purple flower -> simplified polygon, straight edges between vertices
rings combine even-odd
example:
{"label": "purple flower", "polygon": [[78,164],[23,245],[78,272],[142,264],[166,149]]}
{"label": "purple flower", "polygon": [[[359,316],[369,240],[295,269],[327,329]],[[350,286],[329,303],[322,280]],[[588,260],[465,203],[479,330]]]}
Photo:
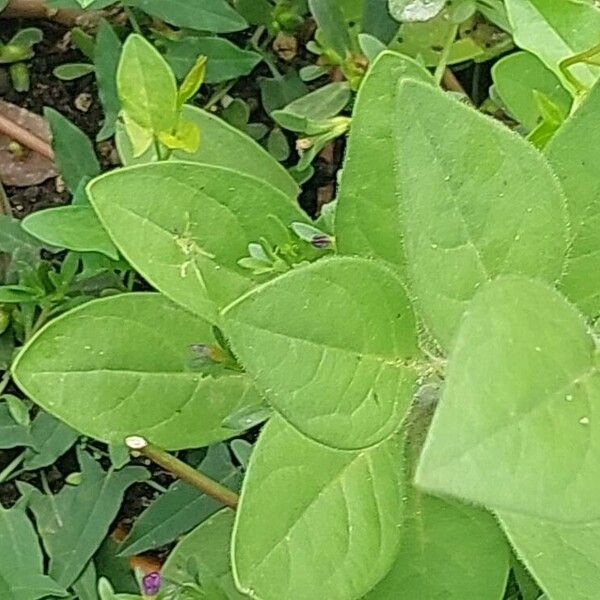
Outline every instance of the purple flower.
{"label": "purple flower", "polygon": [[144,576],[142,580],[142,586],[144,594],[151,596],[156,595],[159,591],[161,586],[162,580],[160,573],[155,571]]}

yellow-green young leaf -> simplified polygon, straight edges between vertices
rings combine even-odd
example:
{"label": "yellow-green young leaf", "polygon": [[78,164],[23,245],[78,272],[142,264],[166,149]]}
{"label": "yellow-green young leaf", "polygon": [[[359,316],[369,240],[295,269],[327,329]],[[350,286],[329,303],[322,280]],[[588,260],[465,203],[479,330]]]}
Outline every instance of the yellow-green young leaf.
{"label": "yellow-green young leaf", "polygon": [[401,444],[395,436],[374,447],[355,452],[335,450],[310,441],[277,417],[267,424],[253,452],[236,517],[232,554],[236,581],[243,592],[261,600],[306,599],[348,600],[361,598],[379,581],[392,565],[398,545],[398,531],[402,510]]}
{"label": "yellow-green young leaf", "polygon": [[216,344],[209,324],[174,305],[158,294],[126,294],[88,303],[51,322],[24,348],[13,366],[14,377],[20,388],[40,406],[84,434],[109,443],[121,443],[128,435],[141,435],[161,446],[172,449],[205,446],[234,435],[234,431],[221,427],[222,420],[243,407],[262,402],[248,377],[242,374],[223,375],[219,377],[206,376],[191,369],[191,344]]}
{"label": "yellow-green young leaf", "polygon": [[137,122],[132,119],[127,113],[122,113],[123,123],[131,150],[131,154],[133,158],[139,158],[151,149],[155,136],[154,132],[150,129],[139,126]]}
{"label": "yellow-green young leaf", "polygon": [[540,112],[535,100],[534,91],[541,92],[561,108],[563,116],[568,115],[572,101],[571,96],[561,84],[559,78],[540,61],[535,55],[528,52],[514,52],[504,57],[493,65],[492,72],[495,89],[510,114],[525,127],[528,132],[535,129],[539,122]]}
{"label": "yellow-green young leaf", "polygon": [[257,288],[228,307],[224,314],[225,330],[240,361],[253,376],[271,404],[296,428],[317,441],[337,448],[356,449],[380,442],[399,427],[412,398],[417,373],[413,363],[419,355],[414,315],[401,283],[390,269],[373,261],[356,257],[339,257],[319,261],[301,269],[297,269]]}
{"label": "yellow-green young leaf", "polygon": [[174,132],[175,133],[165,132],[159,133],[158,138],[167,148],[174,149],[180,149],[187,153],[193,153],[197,150],[200,143],[200,132],[196,124],[189,121],[180,120]]}
{"label": "yellow-green young leaf", "polygon": [[204,589],[210,589],[221,594],[224,600],[240,600],[247,597],[237,590],[233,579],[230,556],[230,549],[235,513],[229,509],[224,509],[210,517],[181,540],[170,554],[161,571],[163,578],[167,581],[177,582],[177,587],[196,582],[197,578],[194,569],[199,573],[200,581]]}
{"label": "yellow-green young leaf", "polygon": [[409,278],[416,305],[430,331],[446,350],[450,347],[462,314],[480,285],[502,274],[523,274],[553,283],[560,278],[567,247],[567,231],[565,199],[555,177],[543,157],[527,142],[501,125],[438,90],[420,83],[408,81],[402,84],[394,117],[398,157],[395,172],[404,215],[404,244],[409,266]]}
{"label": "yellow-green young leaf", "polygon": [[561,523],[513,513],[500,512],[499,516],[506,532],[517,553],[549,598],[575,600],[597,600],[600,596],[600,520],[577,523]]}
{"label": "yellow-green young leaf", "polygon": [[168,64],[152,44],[139,35],[133,34],[125,41],[117,74],[118,92],[122,107],[128,118],[141,128],[157,134],[162,131],[168,131],[174,128],[178,119],[177,100],[177,86],[175,78]]}
{"label": "yellow-green young leaf", "polygon": [[381,53],[367,75],[357,95],[346,157],[341,179],[336,216],[336,229],[337,247],[341,253],[381,258],[398,268],[402,274],[405,270],[405,259],[402,243],[402,213],[397,194],[397,183],[394,177],[396,147],[394,143],[393,123],[390,117],[397,103],[398,82],[407,77],[428,81],[433,85],[433,80],[426,70],[410,58],[390,52]]}
{"label": "yellow-green young leaf", "polygon": [[566,195],[570,222],[570,243],[566,261],[565,272],[561,282],[561,288],[565,295],[590,317],[597,317],[600,313],[600,179],[597,166],[600,160],[600,85],[596,85],[585,101],[558,131],[546,150],[546,155],[551,165],[558,176]]}
{"label": "yellow-green young leaf", "polygon": [[93,181],[88,188],[90,200],[114,243],[131,264],[156,288],[174,301],[211,322],[215,322],[218,311],[255,285],[255,277],[251,271],[240,266],[237,262],[248,254],[248,246],[264,237],[276,245],[281,244],[292,222],[308,222],[307,218],[293,202],[280,191],[259,180],[228,169],[193,163],[163,162],[114,171]]}
{"label": "yellow-green young leaf", "polygon": [[[599,43],[600,19],[600,10],[591,2],[576,0],[566,0],[559,2],[552,0],[506,0],[506,8],[512,28],[515,41],[518,46],[535,54],[555,73],[572,92],[577,91],[560,70],[560,64],[563,60],[591,48]],[[599,68],[581,63],[570,68],[571,73],[586,86],[592,86],[600,74]]]}
{"label": "yellow-green young leaf", "polygon": [[178,104],[180,107],[197,93],[204,80],[206,69],[207,58],[204,56],[199,56],[194,65],[187,74],[179,89],[178,96]]}
{"label": "yellow-green young leaf", "polygon": [[[203,141],[193,154],[175,150],[171,156],[172,160],[184,160],[229,168],[267,181],[291,198],[296,198],[299,191],[298,185],[283,166],[250,137],[213,114],[193,106],[185,105],[182,110],[181,119],[194,123],[199,129]],[[141,158],[137,158],[134,154],[129,140],[123,129],[118,127],[116,141],[121,161],[127,166],[155,161],[157,157],[153,148]]]}
{"label": "yellow-green young leaf", "polygon": [[499,600],[503,598],[509,567],[509,549],[502,531],[492,515],[479,508],[425,494],[412,485],[414,470],[439,393],[425,386],[414,403],[404,429],[404,469],[406,485],[404,519],[399,531],[400,549],[392,569],[382,581],[366,596],[365,600],[395,600],[402,598],[413,600]]}
{"label": "yellow-green young leaf", "polygon": [[509,276],[485,285],[472,301],[462,323],[449,363],[445,390],[432,424],[416,475],[417,485],[435,493],[456,496],[502,511],[512,511],[571,523],[600,518],[600,505],[589,501],[600,491],[600,378],[596,346],[583,318],[560,294],[542,282]]}

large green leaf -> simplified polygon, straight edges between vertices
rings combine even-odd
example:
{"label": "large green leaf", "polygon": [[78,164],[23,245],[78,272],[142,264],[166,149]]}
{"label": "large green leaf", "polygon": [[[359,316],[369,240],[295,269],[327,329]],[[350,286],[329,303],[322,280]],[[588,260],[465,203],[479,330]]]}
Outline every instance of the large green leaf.
{"label": "large green leaf", "polygon": [[234,10],[226,0],[203,0],[199,1],[181,0],[170,0],[166,2],[162,0],[127,0],[126,3],[134,6],[173,25],[203,31],[208,31],[216,33],[227,33],[245,29],[248,25],[238,12]]}
{"label": "large green leaf", "polygon": [[397,195],[397,183],[394,176],[396,162],[393,123],[390,116],[398,102],[398,82],[407,77],[433,82],[428,72],[412,59],[390,52],[384,52],[378,57],[360,88],[356,101],[346,157],[341,179],[336,217],[336,233],[338,249],[342,253],[381,258],[396,266],[402,274],[405,269],[405,259],[402,243],[402,216]]}
{"label": "large green leaf", "polygon": [[[564,0],[560,2],[553,0],[506,0],[506,7],[513,31],[514,39],[518,46],[535,54],[563,81],[566,87],[574,91],[571,85],[565,78],[559,67],[562,60],[589,49],[599,43],[600,19],[600,11],[592,2],[577,0]],[[580,64],[571,68],[572,73],[585,85],[592,86],[600,74],[600,69],[588,65]]]}
{"label": "large green leaf", "polygon": [[230,545],[234,523],[234,512],[229,509],[224,509],[205,521],[180,541],[171,553],[162,570],[162,576],[166,581],[175,583],[177,588],[195,582],[196,578],[189,567],[194,567],[198,573],[203,589],[220,593],[225,600],[237,600],[248,597],[237,591],[233,578],[230,557]]}
{"label": "large green leaf", "polygon": [[239,266],[238,261],[248,255],[248,244],[258,242],[262,236],[275,245],[282,245],[288,241],[286,230],[293,221],[307,222],[307,218],[287,196],[267,183],[228,169],[192,163],[165,162],[132,167],[107,174],[93,181],[88,188],[91,201],[106,229],[116,245],[129,262],[154,286],[174,301],[211,322],[216,321],[218,309],[227,305],[254,285],[252,272]]}
{"label": "large green leaf", "polygon": [[597,370],[598,358],[595,343],[582,317],[560,294],[543,283],[518,277],[506,277],[488,284],[475,296],[466,314],[450,358],[445,392],[432,424],[416,476],[417,483],[427,490],[460,497],[494,508],[569,522],[600,518],[600,507],[589,499],[598,495],[600,478],[600,375]]}
{"label": "large green leaf", "polygon": [[600,159],[600,85],[596,85],[586,100],[575,113],[559,130],[547,148],[546,154],[565,191],[570,219],[570,242],[566,263],[565,272],[561,284],[562,291],[589,316],[596,317],[600,312],[600,177],[597,169]]}
{"label": "large green leaf", "polygon": [[393,562],[399,541],[398,530],[402,509],[401,447],[395,436],[378,445],[358,452],[341,451],[325,447],[307,439],[277,417],[267,424],[252,455],[236,519],[233,547],[234,576],[241,590],[263,600],[299,599],[306,600],[344,600],[360,598],[387,572]]}
{"label": "large green leaf", "polygon": [[417,375],[413,362],[418,355],[415,319],[403,287],[391,270],[384,266],[363,258],[338,257],[319,261],[307,267],[295,270],[254,290],[234,303],[225,312],[226,331],[242,364],[254,376],[270,403],[295,427],[311,438],[336,448],[355,449],[379,442],[398,428],[411,400]]}
{"label": "large green leaf", "polygon": [[506,56],[494,64],[492,72],[496,91],[509,112],[516,120],[523,124],[527,131],[531,131],[538,125],[541,116],[535,96],[535,91],[541,93],[555,104],[567,115],[570,110],[572,99],[561,83],[557,76],[551,71],[534,55],[528,52],[514,52]]}
{"label": "large green leaf", "polygon": [[549,598],[575,600],[597,600],[600,596],[600,520],[573,524],[544,520],[538,518],[502,512],[500,517],[508,536],[520,557],[545,591]]}
{"label": "large green leaf", "polygon": [[[188,105],[183,107],[182,118],[197,125],[201,133],[201,142],[194,154],[175,150],[172,155],[172,160],[184,160],[234,169],[239,172],[267,181],[273,186],[279,189],[291,198],[295,198],[299,191],[297,183],[280,164],[270,154],[251,138],[219,117],[196,107]],[[151,148],[147,153],[138,158],[134,158],[130,142],[123,128],[118,127],[116,139],[120,157],[125,166],[156,161],[155,150]]]}
{"label": "large green leaf", "polygon": [[109,527],[118,512],[126,489],[134,483],[148,478],[149,472],[144,467],[127,467],[119,471],[104,472],[98,463],[85,451],[81,450],[77,453],[82,473],[82,482],[76,486],[66,486],[55,496],[44,495],[28,484],[19,484],[20,490],[30,494],[29,506],[35,517],[38,530],[49,558],[49,573],[62,586],[69,587],[82,572],[108,532]]}
{"label": "large green leaf", "polygon": [[439,91],[417,82],[405,82],[401,87],[395,121],[398,162],[396,170],[399,191],[404,210],[404,242],[415,301],[427,326],[444,348],[450,346],[461,316],[479,285],[501,274],[522,274],[554,282],[561,276],[567,245],[567,233],[565,200],[553,174],[541,155],[523,139],[497,123]]}
{"label": "large green leaf", "polygon": [[109,443],[122,443],[127,435],[142,435],[157,444],[172,449],[203,446],[234,435],[235,431],[220,426],[223,419],[243,407],[261,402],[248,377],[242,374],[224,375],[220,377],[205,376],[190,369],[190,344],[215,343],[210,325],[172,304],[159,294],[127,294],[90,302],[51,322],[23,350],[13,367],[15,379],[20,387],[43,408],[85,434]]}
{"label": "large green leaf", "polygon": [[439,393],[425,385],[413,406],[405,428],[404,471],[406,475],[405,513],[400,534],[400,551],[390,572],[367,596],[366,600],[395,600],[399,598],[414,600],[500,600],[504,595],[509,566],[509,551],[505,538],[495,519],[482,509],[425,494],[412,485],[414,470]]}
{"label": "large green leaf", "polygon": [[0,590],[3,600],[36,600],[54,595],[59,596],[64,595],[64,591],[54,580],[44,575],[43,556],[35,530],[31,522],[23,511],[17,508],[7,510],[0,506],[0,551],[2,558],[0,565]]}

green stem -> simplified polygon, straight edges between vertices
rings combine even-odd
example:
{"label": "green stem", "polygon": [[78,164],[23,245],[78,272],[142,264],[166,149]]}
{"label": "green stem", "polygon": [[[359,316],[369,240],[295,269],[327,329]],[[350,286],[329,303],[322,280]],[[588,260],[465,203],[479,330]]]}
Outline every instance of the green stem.
{"label": "green stem", "polygon": [[227,95],[227,94],[235,84],[238,80],[234,80],[229,82],[223,87],[219,90],[218,90],[211,96],[207,102],[204,107],[205,110],[209,110],[219,102],[223,97]]}
{"label": "green stem", "polygon": [[51,309],[47,307],[43,307],[40,312],[38,317],[33,325],[30,329],[28,333],[27,337],[25,341],[27,342],[46,322],[51,315]]}
{"label": "green stem", "polygon": [[133,454],[143,455],[184,481],[197,488],[207,495],[217,500],[223,504],[233,509],[237,507],[239,499],[238,495],[234,492],[200,472],[158,447],[148,442],[145,438],[138,436],[130,436],[125,440],[125,444]]}
{"label": "green stem", "polygon": [[13,459],[0,473],[0,484],[5,482],[13,473],[22,462],[24,459],[26,454],[26,450]]}
{"label": "green stem", "polygon": [[124,10],[130,23],[133,30],[138,34],[143,35],[141,28],[133,11],[129,6],[123,6]]}
{"label": "green stem", "polygon": [[438,85],[441,83],[444,72],[446,68],[451,49],[456,37],[458,30],[458,25],[454,24],[451,28],[445,43],[434,73],[434,79]]}

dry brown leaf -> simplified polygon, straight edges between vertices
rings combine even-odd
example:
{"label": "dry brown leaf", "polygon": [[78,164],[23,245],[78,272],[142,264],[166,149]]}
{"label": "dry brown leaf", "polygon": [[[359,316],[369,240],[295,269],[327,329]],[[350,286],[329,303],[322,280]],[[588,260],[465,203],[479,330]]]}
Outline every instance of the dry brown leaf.
{"label": "dry brown leaf", "polygon": [[[21,187],[25,187],[39,184],[48,179],[57,175],[57,170],[53,161],[16,143],[8,137],[0,134],[0,180],[7,185]],[[49,125],[43,117],[13,104],[0,100],[0,115],[4,116],[32,133],[45,142],[50,143],[51,138]]]}

